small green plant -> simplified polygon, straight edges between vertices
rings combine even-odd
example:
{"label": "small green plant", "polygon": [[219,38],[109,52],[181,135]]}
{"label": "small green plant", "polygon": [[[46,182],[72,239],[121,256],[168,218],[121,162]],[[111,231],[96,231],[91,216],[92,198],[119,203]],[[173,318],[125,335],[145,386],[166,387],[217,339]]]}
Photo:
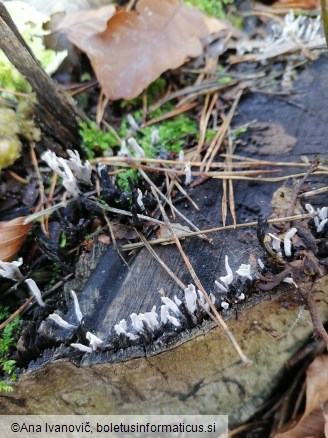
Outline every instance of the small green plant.
{"label": "small green plant", "polygon": [[[10,350],[14,347],[16,342],[15,339],[18,333],[20,324],[19,317],[15,317],[2,331],[0,338],[0,373],[3,375],[0,378],[0,391],[4,391],[8,392],[13,390],[13,387],[9,383],[15,381],[17,377],[15,373],[16,361],[9,358]],[[0,306],[0,321],[6,319],[9,315],[8,308],[6,307]]]}
{"label": "small green plant", "polygon": [[99,150],[103,152],[111,153],[111,147],[118,146],[118,142],[114,135],[110,132],[106,132],[102,131],[97,127],[96,123],[92,121],[86,122],[81,122],[79,132],[81,136],[82,140],[81,146],[89,160],[95,157],[95,151]]}
{"label": "small green plant", "polygon": [[225,6],[232,4],[234,0],[187,0],[186,3],[190,4],[190,5],[198,7],[199,9],[209,15],[213,16],[217,18],[226,18]]}

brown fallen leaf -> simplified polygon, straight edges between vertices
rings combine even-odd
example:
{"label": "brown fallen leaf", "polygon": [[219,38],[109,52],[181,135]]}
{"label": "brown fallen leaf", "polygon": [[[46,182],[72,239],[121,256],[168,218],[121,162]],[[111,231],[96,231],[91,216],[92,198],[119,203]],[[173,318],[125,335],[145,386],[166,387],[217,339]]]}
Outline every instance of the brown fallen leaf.
{"label": "brown fallen leaf", "polygon": [[282,8],[287,10],[292,9],[306,9],[310,10],[315,9],[320,9],[320,0],[278,0],[273,3],[273,7],[278,8]]}
{"label": "brown fallen leaf", "polygon": [[315,358],[315,359],[308,368],[306,376],[306,403],[305,412],[295,426],[295,424],[290,429],[276,435],[274,438],[288,438],[325,437],[326,420],[323,409],[324,404],[328,402],[328,355],[323,355]]}
{"label": "brown fallen leaf", "polygon": [[[166,70],[178,68],[190,57],[197,57],[202,53],[203,47],[202,43],[212,32],[216,33],[226,29],[226,24],[217,20],[214,27],[213,20],[207,21],[204,15],[196,8],[188,6],[178,0],[139,0],[136,7],[136,11],[120,11],[113,15],[109,7],[83,13],[80,24],[73,21],[68,16],[58,25],[57,30],[64,32],[73,43],[87,54],[105,94],[110,99],[131,99],[135,97]],[[106,20],[108,20],[106,29],[101,28]]]}
{"label": "brown fallen leaf", "polygon": [[31,224],[24,225],[24,221],[26,217],[19,217],[10,221],[0,222],[0,260],[5,262],[9,262],[13,260],[16,254],[21,247],[31,227]]}
{"label": "brown fallen leaf", "polygon": [[108,5],[97,9],[77,11],[75,12],[67,13],[61,21],[57,24],[56,29],[64,32],[69,40],[78,47],[83,46],[87,43],[87,39],[92,36],[106,30],[108,20],[115,14],[116,10],[115,5]]}

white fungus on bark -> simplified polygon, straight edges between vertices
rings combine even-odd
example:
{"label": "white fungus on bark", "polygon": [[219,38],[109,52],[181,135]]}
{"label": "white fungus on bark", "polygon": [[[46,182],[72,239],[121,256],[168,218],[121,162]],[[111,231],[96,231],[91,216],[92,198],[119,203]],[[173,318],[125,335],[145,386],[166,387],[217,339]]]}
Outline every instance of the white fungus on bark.
{"label": "white fungus on bark", "polygon": [[189,313],[193,315],[196,309],[196,303],[197,297],[195,287],[193,284],[189,284],[187,288],[184,289],[185,295],[185,300],[186,306],[189,312]]}
{"label": "white fungus on bark", "polygon": [[227,275],[225,276],[220,277],[220,281],[226,285],[224,286],[228,286],[232,283],[233,279],[233,273],[229,265],[229,262],[227,254],[225,257],[225,268],[227,272]]}
{"label": "white fungus on bark", "polygon": [[251,272],[251,268],[250,264],[241,264],[236,272],[240,276],[248,278],[250,280],[252,280]]}
{"label": "white fungus on bark", "polygon": [[90,353],[94,352],[93,351],[92,348],[84,345],[80,343],[71,343],[70,346],[83,352]]}
{"label": "white fungus on bark", "polygon": [[78,327],[76,326],[71,324],[66,321],[61,317],[57,314],[53,313],[48,316],[48,320],[49,319],[55,322],[56,324],[65,329],[75,329]]}
{"label": "white fungus on bark", "polygon": [[19,269],[19,267],[23,264],[23,260],[24,259],[20,258],[16,261],[10,262],[6,262],[0,261],[0,276],[6,278],[16,281],[19,281],[24,279],[23,275],[22,274]]}
{"label": "white fungus on bark", "polygon": [[102,340],[90,332],[87,332],[86,335],[86,337],[89,342],[90,346],[92,350],[92,351],[96,351],[103,343],[103,340]]}

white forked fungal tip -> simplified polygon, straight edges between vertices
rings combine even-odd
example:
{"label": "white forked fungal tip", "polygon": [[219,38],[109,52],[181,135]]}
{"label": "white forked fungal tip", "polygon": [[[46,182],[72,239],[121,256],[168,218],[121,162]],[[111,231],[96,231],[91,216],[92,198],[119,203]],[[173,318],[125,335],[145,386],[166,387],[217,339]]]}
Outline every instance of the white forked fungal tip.
{"label": "white forked fungal tip", "polygon": [[193,315],[196,309],[196,303],[197,297],[195,287],[193,284],[189,284],[188,287],[184,289],[185,294],[185,298],[186,306],[188,310]]}
{"label": "white forked fungal tip", "polygon": [[67,150],[67,152],[70,157],[70,158],[67,162],[68,166],[74,171],[77,179],[81,182],[87,185],[92,186],[91,178],[92,170],[91,164],[87,161],[85,161],[84,166],[82,163],[78,151]]}
{"label": "white forked fungal tip", "polygon": [[314,222],[318,233],[322,232],[324,228],[328,221],[328,207],[323,207],[320,209],[318,208],[316,212],[314,208],[311,204],[305,204],[305,206],[306,210],[310,213],[317,213],[317,216],[314,217]]}
{"label": "white forked fungal tip", "polygon": [[119,323],[114,326],[114,328],[115,332],[119,335],[121,334],[125,335],[131,340],[135,340],[139,338],[137,335],[127,332],[127,323],[125,319],[122,319]]}
{"label": "white forked fungal tip", "polygon": [[293,279],[292,277],[286,277],[283,281],[283,282],[294,285],[296,289],[297,288],[298,288],[297,284],[296,283]]}
{"label": "white forked fungal tip", "polygon": [[251,268],[250,264],[241,264],[236,272],[239,275],[243,277],[247,277],[248,279],[252,280],[251,272]]}
{"label": "white forked fungal tip", "polygon": [[306,204],[305,205],[306,210],[310,213],[315,213],[315,209],[314,208],[311,204],[308,203]]}
{"label": "white forked fungal tip", "polygon": [[141,333],[144,331],[144,327],[142,319],[141,320],[140,315],[135,314],[137,313],[133,313],[130,315],[131,323],[132,321],[132,326],[135,331],[139,333]]}
{"label": "white forked fungal tip", "polygon": [[207,311],[209,311],[209,307],[210,308],[208,303],[205,299],[205,298],[203,294],[200,290],[197,290],[197,291],[199,302],[203,308],[204,307]]}
{"label": "white forked fungal tip", "polygon": [[128,114],[127,115],[127,119],[130,126],[133,131],[138,132],[140,129],[136,121],[133,116],[134,115]]}
{"label": "white forked fungal tip", "polygon": [[190,184],[192,180],[191,169],[191,164],[189,161],[185,166],[184,171],[185,169],[185,184],[188,185]]}
{"label": "white forked fungal tip", "polygon": [[60,157],[57,157],[55,153],[49,150],[43,154],[41,158],[45,161],[49,167],[61,177],[63,181],[63,185],[70,195],[74,197],[78,197],[79,191],[76,180],[66,160]]}
{"label": "white forked fungal tip", "polygon": [[162,305],[161,308],[161,320],[162,324],[166,324],[168,321],[172,323],[174,326],[178,327],[181,325],[177,318],[169,314],[169,307],[166,305]]}
{"label": "white forked fungal tip", "polygon": [[132,149],[135,153],[135,157],[139,158],[143,158],[145,157],[145,153],[141,146],[138,143],[133,137],[132,137],[127,140]]}
{"label": "white forked fungal tip", "polygon": [[183,303],[182,302],[175,294],[174,299],[174,301],[177,306],[179,306]]}
{"label": "white forked fungal tip", "polygon": [[226,310],[229,308],[229,303],[225,301],[222,301],[221,303],[221,307]]}
{"label": "white forked fungal tip", "polygon": [[245,299],[245,295],[246,294],[242,293],[236,298],[240,301],[243,301]]}
{"label": "white forked fungal tip", "polygon": [[219,283],[216,279],[215,282],[215,284],[219,290],[221,292],[226,293],[228,292],[228,288]]}
{"label": "white forked fungal tip", "polygon": [[119,153],[118,151],[118,156],[129,156],[131,155],[126,145],[126,141],[123,139],[121,143],[121,147]]}
{"label": "white forked fungal tip", "polygon": [[296,234],[297,230],[296,228],[292,228],[285,234],[284,241],[284,248],[285,254],[287,257],[291,256],[291,241],[292,237]]}
{"label": "white forked fungal tip", "polygon": [[151,134],[151,142],[153,146],[156,146],[159,142],[159,131],[158,129],[154,129]]}
{"label": "white forked fungal tip", "polygon": [[74,329],[78,327],[76,326],[71,324],[66,321],[57,314],[53,313],[48,316],[49,319],[53,320],[56,324],[65,329]]}
{"label": "white forked fungal tip", "polygon": [[80,343],[71,343],[70,346],[83,352],[90,353],[94,352],[93,351],[92,348],[84,345]]}
{"label": "white forked fungal tip", "polygon": [[259,258],[258,257],[257,261],[260,268],[262,271],[265,267],[265,266],[261,259]]}
{"label": "white forked fungal tip", "polygon": [[76,293],[72,290],[71,291],[71,295],[73,299],[74,303],[74,309],[77,320],[78,320],[80,324],[83,318],[83,315],[80,308],[78,300]]}
{"label": "white forked fungal tip", "polygon": [[127,323],[125,319],[122,319],[119,323],[114,326],[114,329],[117,335],[124,334],[126,334],[127,330]]}
{"label": "white forked fungal tip", "polygon": [[96,351],[103,343],[103,341],[99,338],[90,332],[87,332],[86,335],[87,340],[88,340],[91,347],[92,351]]}
{"label": "white forked fungal tip", "polygon": [[321,220],[323,220],[327,219],[328,215],[328,207],[322,207],[319,211],[318,215]]}
{"label": "white forked fungal tip", "polygon": [[23,263],[23,259],[19,257],[18,261],[8,262],[4,262],[0,261],[0,276],[1,276],[5,278],[11,279],[15,281],[19,281],[23,279],[24,278],[19,269],[19,268]]}
{"label": "white forked fungal tip", "polygon": [[317,232],[319,232],[323,231],[324,228],[328,221],[328,219],[325,219],[321,221],[317,228]]}
{"label": "white forked fungal tip", "polygon": [[233,273],[229,265],[228,257],[226,254],[225,259],[225,268],[227,272],[227,275],[225,276],[220,277],[220,281],[224,283],[227,287],[228,286],[232,283],[233,279]]}
{"label": "white forked fungal tip", "polygon": [[[169,298],[167,297],[161,297],[162,302],[174,313],[177,315],[180,315],[181,313],[178,307],[178,305]],[[181,303],[181,301],[179,300],[177,301],[180,302],[179,306]]]}
{"label": "white forked fungal tip", "polygon": [[217,297],[215,297],[211,292],[209,296],[211,301],[214,306],[216,298]]}
{"label": "white forked fungal tip", "polygon": [[181,162],[185,161],[184,160],[184,152],[182,149],[179,153],[178,157],[178,161]]}
{"label": "white forked fungal tip", "polygon": [[145,322],[152,331],[155,331],[159,326],[159,324],[157,320],[158,316],[156,312],[156,306],[154,306],[150,312],[142,313],[139,314],[138,317],[140,320]]}
{"label": "white forked fungal tip", "polygon": [[145,207],[142,200],[143,196],[143,195],[142,191],[138,188],[137,190],[138,192],[138,196],[136,201],[141,210],[144,211],[145,209]]}
{"label": "white forked fungal tip", "polygon": [[279,252],[280,251],[281,239],[274,235],[275,234],[269,233],[268,234],[272,239],[272,248],[277,252]]}
{"label": "white forked fungal tip", "polygon": [[42,307],[46,306],[45,305],[44,301],[42,299],[41,293],[38,287],[33,279],[26,279],[25,281],[31,291],[35,297],[38,304]]}

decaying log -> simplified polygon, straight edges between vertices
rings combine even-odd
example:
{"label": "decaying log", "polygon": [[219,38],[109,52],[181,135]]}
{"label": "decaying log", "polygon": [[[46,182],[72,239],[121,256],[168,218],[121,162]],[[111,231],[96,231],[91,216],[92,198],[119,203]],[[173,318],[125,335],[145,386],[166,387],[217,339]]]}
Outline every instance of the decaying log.
{"label": "decaying log", "polygon": [[74,103],[44,71],[39,62],[23,39],[3,3],[0,1],[0,48],[5,54],[9,60],[25,78],[31,86],[37,97],[36,112],[36,117],[39,122],[41,127],[47,134],[50,139],[53,139],[65,149],[75,147],[79,144],[78,123],[78,118],[77,109]]}
{"label": "decaying log", "polygon": [[[229,413],[231,424],[246,421],[264,401],[277,384],[287,362],[308,339],[311,333],[309,312],[304,311],[305,319],[297,319],[302,301],[293,285],[285,285],[266,293],[247,288],[244,302],[222,313],[246,355],[254,362],[250,368],[244,368],[226,335],[208,319],[196,327],[186,326],[181,333],[167,330],[162,336],[153,342],[128,346],[112,343],[113,326],[123,318],[129,321],[130,314],[150,311],[153,305],[161,306],[161,292],[172,299],[176,295],[181,298],[182,291],[144,248],[129,260],[129,270],[111,247],[102,254],[96,254],[100,246],[95,246],[89,253],[84,253],[78,266],[75,280],[66,287],[67,307],[58,310],[67,321],[72,322],[74,310],[70,296],[70,289],[76,290],[84,316],[82,330],[94,333],[108,343],[108,350],[91,354],[75,353],[68,345],[60,345],[60,336],[49,326],[38,326],[38,334],[19,348],[22,354],[35,354],[26,371],[21,377],[14,392],[0,398],[0,407],[3,413],[79,413],[110,414]],[[259,93],[248,97],[241,103],[235,124],[248,122],[257,118],[259,127],[250,131],[247,142],[236,151],[242,155],[280,161],[299,161],[300,155],[306,155],[310,160],[318,153],[325,156],[321,148],[328,135],[328,124],[322,118],[328,114],[327,57],[323,56],[304,71],[295,84],[295,89],[307,89],[306,96],[302,95],[302,106],[297,95],[286,100],[273,96],[268,97]],[[213,245],[197,237],[184,241],[183,247],[205,288],[215,293],[219,302],[220,296],[214,288],[214,280],[225,274],[224,259],[227,253],[233,272],[242,263],[248,263],[249,255],[267,261],[263,249],[258,242],[255,229],[225,231],[213,235]],[[246,222],[270,215],[272,195],[282,183],[263,183],[242,181],[234,182],[237,223]],[[180,210],[202,229],[221,225],[222,182],[213,180],[191,190],[190,194],[200,207],[200,213],[195,213],[185,200],[178,204]],[[159,255],[185,284],[192,282],[190,276],[175,246],[155,247]],[[328,293],[327,275],[320,278],[313,288],[321,292],[319,308],[323,321],[328,321],[328,308],[325,302]],[[311,189],[325,185],[327,176],[315,175],[310,177]],[[40,338],[50,342],[49,348],[42,351],[38,350]],[[327,205],[326,198],[314,198],[312,202],[317,206]]]}

